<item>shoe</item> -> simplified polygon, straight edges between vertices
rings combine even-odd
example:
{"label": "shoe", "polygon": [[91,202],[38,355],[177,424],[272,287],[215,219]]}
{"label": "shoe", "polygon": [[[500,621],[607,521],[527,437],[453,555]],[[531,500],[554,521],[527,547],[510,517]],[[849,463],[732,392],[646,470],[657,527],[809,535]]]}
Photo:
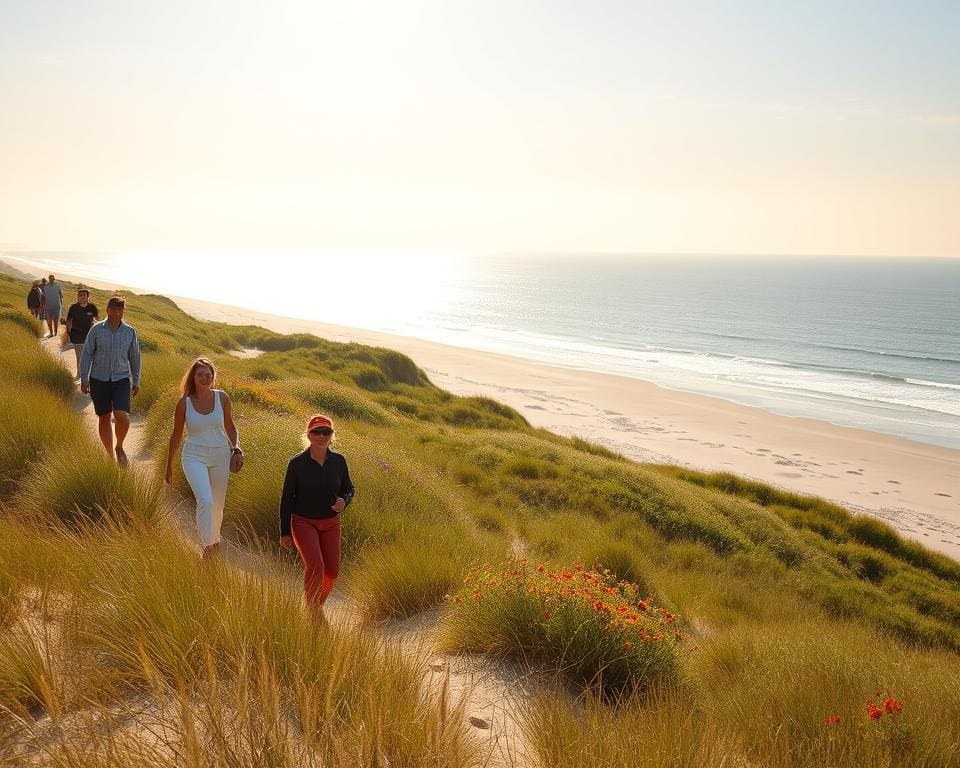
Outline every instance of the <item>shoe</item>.
{"label": "shoe", "polygon": [[117,448],[116,453],[118,466],[122,467],[126,467],[130,464],[127,456],[125,452],[122,448]]}

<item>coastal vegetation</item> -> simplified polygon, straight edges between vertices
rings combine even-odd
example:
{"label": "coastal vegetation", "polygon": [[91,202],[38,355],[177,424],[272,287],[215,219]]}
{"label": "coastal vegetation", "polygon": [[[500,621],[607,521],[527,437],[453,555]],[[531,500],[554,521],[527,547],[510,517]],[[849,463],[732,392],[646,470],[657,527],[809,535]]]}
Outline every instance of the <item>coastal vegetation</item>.
{"label": "coastal vegetation", "polygon": [[[129,295],[127,317],[145,342],[143,389],[134,401],[147,452],[163,456],[181,374],[192,356],[211,355],[233,403],[247,465],[231,482],[226,511],[230,537],[249,556],[238,564],[203,567],[177,526],[175,506],[188,491],[182,478],[165,490],[156,460],[128,473],[115,470],[74,408],[71,376],[37,346],[38,324],[19,310],[27,284],[0,274],[0,701],[0,765],[104,766],[352,765],[473,766],[492,759],[445,685],[431,685],[424,671],[433,654],[475,654],[520,665],[532,683],[517,716],[526,750],[497,758],[514,766],[960,766],[960,564],[904,539],[888,525],[834,505],[737,477],[632,462],[606,448],[533,428],[514,410],[487,398],[459,397],[435,387],[411,360],[393,351],[196,320],[163,296]],[[276,506],[286,460],[299,449],[305,417],[319,410],[337,419],[337,448],[348,455],[359,494],[344,517],[342,599],[355,621],[318,626],[301,606],[298,568],[277,547]],[[430,623],[429,644],[414,651],[393,642],[384,630],[412,619]],[[264,354],[246,360],[229,354],[252,346]],[[93,290],[93,302],[103,307],[107,294]]]}

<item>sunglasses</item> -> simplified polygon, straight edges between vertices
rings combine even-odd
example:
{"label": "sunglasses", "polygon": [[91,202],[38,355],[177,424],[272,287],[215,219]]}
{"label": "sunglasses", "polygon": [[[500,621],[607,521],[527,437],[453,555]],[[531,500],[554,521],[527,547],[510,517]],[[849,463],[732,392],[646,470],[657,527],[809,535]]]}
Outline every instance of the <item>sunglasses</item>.
{"label": "sunglasses", "polygon": [[322,436],[331,436],[334,432],[334,430],[327,428],[317,428],[309,431],[309,434],[313,435]]}

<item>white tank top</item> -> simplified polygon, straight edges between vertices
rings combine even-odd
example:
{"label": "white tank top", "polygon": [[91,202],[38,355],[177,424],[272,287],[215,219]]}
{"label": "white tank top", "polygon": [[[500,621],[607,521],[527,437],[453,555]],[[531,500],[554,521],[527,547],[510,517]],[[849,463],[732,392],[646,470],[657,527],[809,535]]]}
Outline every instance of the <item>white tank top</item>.
{"label": "white tank top", "polygon": [[187,436],[185,445],[218,448],[228,448],[229,444],[224,428],[224,420],[221,402],[221,392],[215,389],[214,410],[208,414],[201,414],[196,411],[189,396],[185,396],[185,421]]}

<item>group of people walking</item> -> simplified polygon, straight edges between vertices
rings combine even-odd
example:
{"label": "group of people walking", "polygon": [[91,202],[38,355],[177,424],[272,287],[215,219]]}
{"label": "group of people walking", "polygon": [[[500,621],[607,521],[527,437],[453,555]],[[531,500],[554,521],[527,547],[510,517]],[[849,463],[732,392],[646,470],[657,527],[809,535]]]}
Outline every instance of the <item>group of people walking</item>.
{"label": "group of people walking", "polygon": [[32,315],[47,325],[49,338],[58,335],[61,317],[63,294],[61,285],[56,282],[55,275],[50,273],[49,277],[34,281],[27,296],[27,307]]}
{"label": "group of people walking", "polygon": [[[355,491],[345,457],[331,448],[335,429],[330,417],[316,414],[307,421],[305,432],[308,448],[289,459],[278,504],[280,547],[298,550],[304,566],[304,594],[309,607],[319,613],[339,576],[341,545],[340,515],[353,499]],[[244,457],[228,393],[216,387],[216,368],[211,360],[200,356],[191,362],[181,381],[166,458],[165,482],[173,484],[175,455],[181,448],[180,465],[196,500],[196,524],[204,561],[218,556],[225,502],[230,474],[242,468]],[[123,467],[129,463],[123,446],[130,424],[131,399],[139,393],[141,362],[139,338],[135,329],[123,320],[127,303],[121,295],[109,298],[106,308],[107,317],[102,321],[85,288],[78,291],[78,300],[68,311],[67,330],[76,353],[81,392],[91,397],[98,420],[99,436],[106,450]],[[56,284],[52,274],[45,285]]]}

